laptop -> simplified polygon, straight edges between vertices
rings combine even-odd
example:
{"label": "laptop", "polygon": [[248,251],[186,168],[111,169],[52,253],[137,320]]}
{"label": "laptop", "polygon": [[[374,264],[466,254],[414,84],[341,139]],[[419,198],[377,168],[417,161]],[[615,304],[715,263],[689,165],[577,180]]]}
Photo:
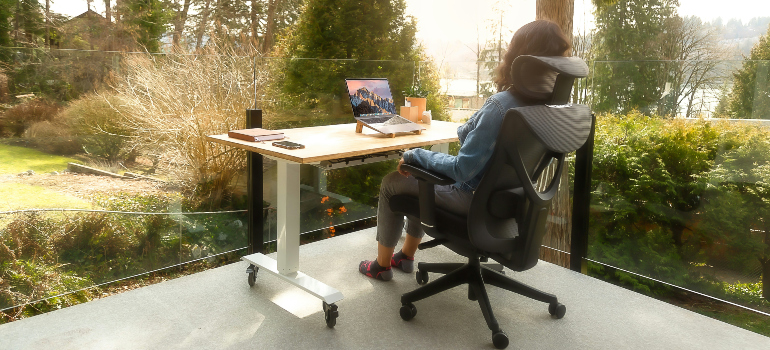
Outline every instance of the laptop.
{"label": "laptop", "polygon": [[388,82],[387,78],[374,78],[370,79],[346,79],[346,83],[355,119],[364,125],[383,134],[394,134],[400,132],[414,132],[419,133],[426,128],[418,124],[396,114],[396,109]]}

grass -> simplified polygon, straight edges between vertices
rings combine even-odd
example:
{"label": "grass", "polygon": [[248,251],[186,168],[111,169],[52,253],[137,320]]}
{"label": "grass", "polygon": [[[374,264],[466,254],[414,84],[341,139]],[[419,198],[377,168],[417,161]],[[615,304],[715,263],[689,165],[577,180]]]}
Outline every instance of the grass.
{"label": "grass", "polygon": [[92,209],[91,203],[82,199],[50,190],[43,187],[16,183],[0,183],[0,198],[4,199],[0,203],[0,211],[5,211],[35,208],[35,209],[56,208],[83,209]]}
{"label": "grass", "polygon": [[75,159],[53,155],[27,148],[0,144],[0,174],[17,174],[31,169],[37,173],[49,173],[55,171],[62,171],[66,169],[69,162],[76,162]]}

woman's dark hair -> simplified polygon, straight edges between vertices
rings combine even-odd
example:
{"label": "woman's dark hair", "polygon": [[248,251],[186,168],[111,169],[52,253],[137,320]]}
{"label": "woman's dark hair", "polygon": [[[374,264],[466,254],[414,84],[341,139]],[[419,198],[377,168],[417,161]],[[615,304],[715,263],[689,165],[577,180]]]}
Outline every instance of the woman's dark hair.
{"label": "woman's dark hair", "polygon": [[556,23],[546,20],[536,20],[525,25],[518,29],[513,36],[511,41],[500,65],[495,69],[496,75],[494,82],[497,86],[498,92],[514,89],[510,72],[511,66],[515,58],[521,55],[546,56],[564,56],[571,48],[571,44],[561,29]]}

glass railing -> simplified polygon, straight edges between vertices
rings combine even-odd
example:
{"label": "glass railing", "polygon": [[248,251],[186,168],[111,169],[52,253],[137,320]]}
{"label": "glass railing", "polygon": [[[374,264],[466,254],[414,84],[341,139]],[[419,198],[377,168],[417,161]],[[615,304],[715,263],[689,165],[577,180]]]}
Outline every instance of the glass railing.
{"label": "glass railing", "polygon": [[768,277],[770,273],[770,191],[770,129],[764,121],[770,119],[770,61],[678,61],[598,62],[592,64],[591,84],[586,90],[597,119],[592,177],[592,193],[588,258],[601,265],[592,265],[590,273],[617,281],[635,290],[658,295],[667,293],[666,287],[652,280],[764,312],[770,312]]}
{"label": "glass railing", "polygon": [[[54,305],[66,305],[69,293],[195,261],[205,261],[212,266],[245,253],[247,225],[245,153],[204,140],[205,136],[245,127],[245,110],[255,105],[264,111],[263,127],[278,129],[354,122],[344,83],[346,77],[387,77],[397,104],[403,104],[403,92],[426,68],[425,63],[394,61],[308,60],[274,59],[232,55],[176,55],[11,48],[0,48],[0,53],[13,69],[5,70],[6,86],[0,87],[0,96],[8,105],[0,121],[0,193],[5,199],[0,206],[0,310],[18,312],[20,306],[47,299]],[[303,165],[301,169],[301,230],[303,243],[340,234],[338,228],[350,223],[373,222],[381,178],[395,168],[394,160],[333,170]],[[263,233],[267,242],[276,240],[276,162],[264,159]]]}
{"label": "glass railing", "polygon": [[[403,104],[403,91],[417,79],[426,80],[434,66],[424,62],[255,58],[223,55],[153,55],[60,50],[1,49],[3,57],[12,57],[13,70],[6,70],[7,88],[0,90],[9,105],[0,121],[0,193],[6,200],[0,206],[0,260],[2,268],[0,310],[203,258],[215,264],[219,256],[245,253],[246,205],[245,154],[204,140],[204,136],[245,126],[245,109],[255,105],[264,111],[263,127],[277,129],[353,122],[343,80],[349,77],[387,77],[397,105]],[[767,230],[770,136],[761,119],[770,119],[768,61],[668,62],[588,62],[592,75],[577,82],[572,102],[591,105],[598,117],[593,169],[591,217],[588,258],[599,263],[591,273],[620,280],[639,291],[653,288],[642,276],[753,308],[766,310]],[[335,236],[337,227],[375,217],[380,179],[395,168],[395,161],[330,170],[307,165],[301,166],[301,231],[314,239]],[[429,98],[446,108],[434,111],[434,118],[462,122],[483,105],[492,83],[488,73],[476,74],[477,62],[466,62],[441,80],[441,94]],[[571,209],[567,173],[552,211],[542,257],[569,267]],[[276,163],[266,158],[263,206],[265,240],[275,240]],[[738,76],[746,77],[747,87],[735,88]],[[96,169],[79,169],[67,164],[76,163]]]}

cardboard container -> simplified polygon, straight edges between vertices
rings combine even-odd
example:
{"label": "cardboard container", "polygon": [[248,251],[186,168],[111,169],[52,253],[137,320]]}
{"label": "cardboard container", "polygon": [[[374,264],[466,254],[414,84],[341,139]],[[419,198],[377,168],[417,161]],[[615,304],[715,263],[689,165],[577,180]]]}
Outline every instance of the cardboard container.
{"label": "cardboard container", "polygon": [[400,116],[414,122],[418,122],[419,118],[418,109],[418,107],[414,106],[409,107],[405,106],[401,106],[403,107],[400,107]]}

